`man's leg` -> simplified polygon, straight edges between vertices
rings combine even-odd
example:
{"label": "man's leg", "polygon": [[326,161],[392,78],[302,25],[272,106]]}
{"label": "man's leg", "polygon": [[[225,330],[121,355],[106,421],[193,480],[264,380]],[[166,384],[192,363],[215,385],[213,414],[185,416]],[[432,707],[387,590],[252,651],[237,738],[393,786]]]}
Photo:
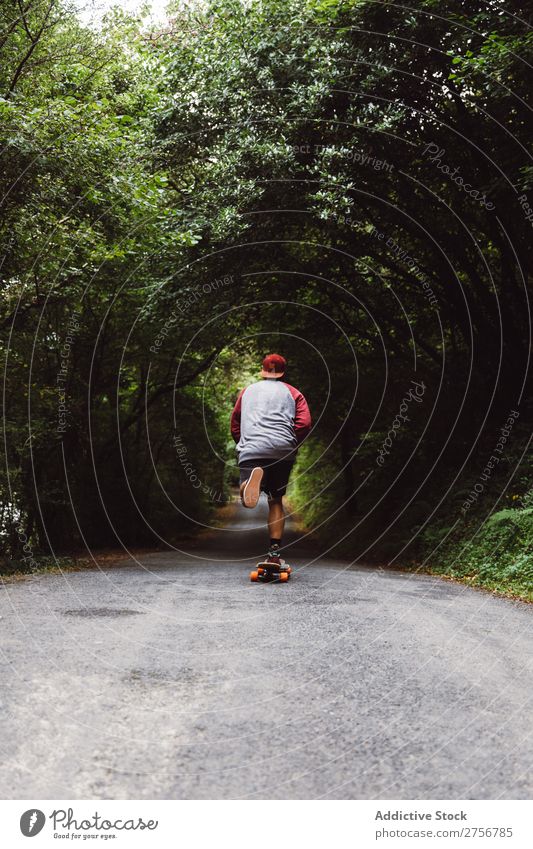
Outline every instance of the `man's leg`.
{"label": "man's leg", "polygon": [[278,570],[285,566],[285,562],[281,556],[281,545],[285,521],[285,514],[281,495],[277,496],[269,495],[268,504],[269,504],[268,527],[270,540],[269,551],[266,562],[277,568]]}
{"label": "man's leg", "polygon": [[248,464],[240,466],[240,496],[243,506],[250,508],[254,508],[257,504],[259,499],[264,471],[257,461]]}
{"label": "man's leg", "polygon": [[269,501],[268,527],[271,545],[275,543],[280,544],[283,534],[285,519],[285,515],[283,506],[282,497],[270,498]]}
{"label": "man's leg", "polygon": [[285,521],[285,515],[282,498],[285,494],[293,464],[292,460],[283,459],[276,462],[265,470],[266,475],[265,488],[267,492],[269,505],[268,526],[270,542],[268,561],[278,563],[282,562],[280,554]]}

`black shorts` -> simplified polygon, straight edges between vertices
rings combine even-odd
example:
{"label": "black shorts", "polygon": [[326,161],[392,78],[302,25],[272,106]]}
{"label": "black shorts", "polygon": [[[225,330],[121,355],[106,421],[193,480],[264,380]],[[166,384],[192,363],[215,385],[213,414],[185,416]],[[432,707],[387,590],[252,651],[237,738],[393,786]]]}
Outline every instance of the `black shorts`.
{"label": "black shorts", "polygon": [[246,460],[239,464],[240,476],[240,484],[246,481],[250,476],[252,469],[256,467],[261,467],[264,471],[261,488],[270,498],[278,498],[285,495],[291,471],[294,464],[295,457],[276,459],[253,458]]}

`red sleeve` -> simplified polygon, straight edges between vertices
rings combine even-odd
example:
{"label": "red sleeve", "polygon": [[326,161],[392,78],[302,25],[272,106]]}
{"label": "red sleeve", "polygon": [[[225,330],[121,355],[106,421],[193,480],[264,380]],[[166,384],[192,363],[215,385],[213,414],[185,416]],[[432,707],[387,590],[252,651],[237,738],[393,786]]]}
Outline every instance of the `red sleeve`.
{"label": "red sleeve", "polygon": [[294,427],[296,436],[299,444],[306,438],[310,431],[312,423],[310,411],[306,400],[303,394],[293,386],[286,384],[286,385],[295,401],[295,410]]}
{"label": "red sleeve", "polygon": [[239,394],[231,416],[231,422],[230,426],[231,430],[231,434],[235,442],[238,443],[240,439],[241,431],[240,425],[241,421],[241,410],[242,396],[244,392],[244,388]]}

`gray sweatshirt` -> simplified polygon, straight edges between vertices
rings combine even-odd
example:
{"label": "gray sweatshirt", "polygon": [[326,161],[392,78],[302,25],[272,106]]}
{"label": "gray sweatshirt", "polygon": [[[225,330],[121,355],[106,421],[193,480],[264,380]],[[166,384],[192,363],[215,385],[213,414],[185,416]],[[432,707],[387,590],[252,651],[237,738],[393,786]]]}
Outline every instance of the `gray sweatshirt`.
{"label": "gray sweatshirt", "polygon": [[311,427],[311,417],[307,403],[302,393],[294,387],[280,380],[264,379],[245,388],[239,395],[232,414],[231,423],[231,433],[237,445],[239,464],[254,458],[283,458],[295,450],[309,432]]}

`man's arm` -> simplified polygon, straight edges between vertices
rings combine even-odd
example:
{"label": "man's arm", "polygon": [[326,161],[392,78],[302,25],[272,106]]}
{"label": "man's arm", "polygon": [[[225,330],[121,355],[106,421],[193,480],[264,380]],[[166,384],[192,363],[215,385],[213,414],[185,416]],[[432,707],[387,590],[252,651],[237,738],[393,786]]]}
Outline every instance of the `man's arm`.
{"label": "man's arm", "polygon": [[295,433],[299,444],[304,441],[311,429],[312,423],[310,411],[306,399],[302,393],[298,393],[298,395],[295,399],[295,403],[296,407],[294,423]]}
{"label": "man's arm", "polygon": [[301,444],[310,432],[312,423],[310,411],[306,400],[303,394],[293,386],[285,384],[289,390],[295,402],[295,406],[294,429],[298,444]]}
{"label": "man's arm", "polygon": [[244,392],[244,388],[239,394],[231,416],[231,424],[230,422],[231,434],[236,444],[239,442],[241,434],[241,410],[242,396]]}

